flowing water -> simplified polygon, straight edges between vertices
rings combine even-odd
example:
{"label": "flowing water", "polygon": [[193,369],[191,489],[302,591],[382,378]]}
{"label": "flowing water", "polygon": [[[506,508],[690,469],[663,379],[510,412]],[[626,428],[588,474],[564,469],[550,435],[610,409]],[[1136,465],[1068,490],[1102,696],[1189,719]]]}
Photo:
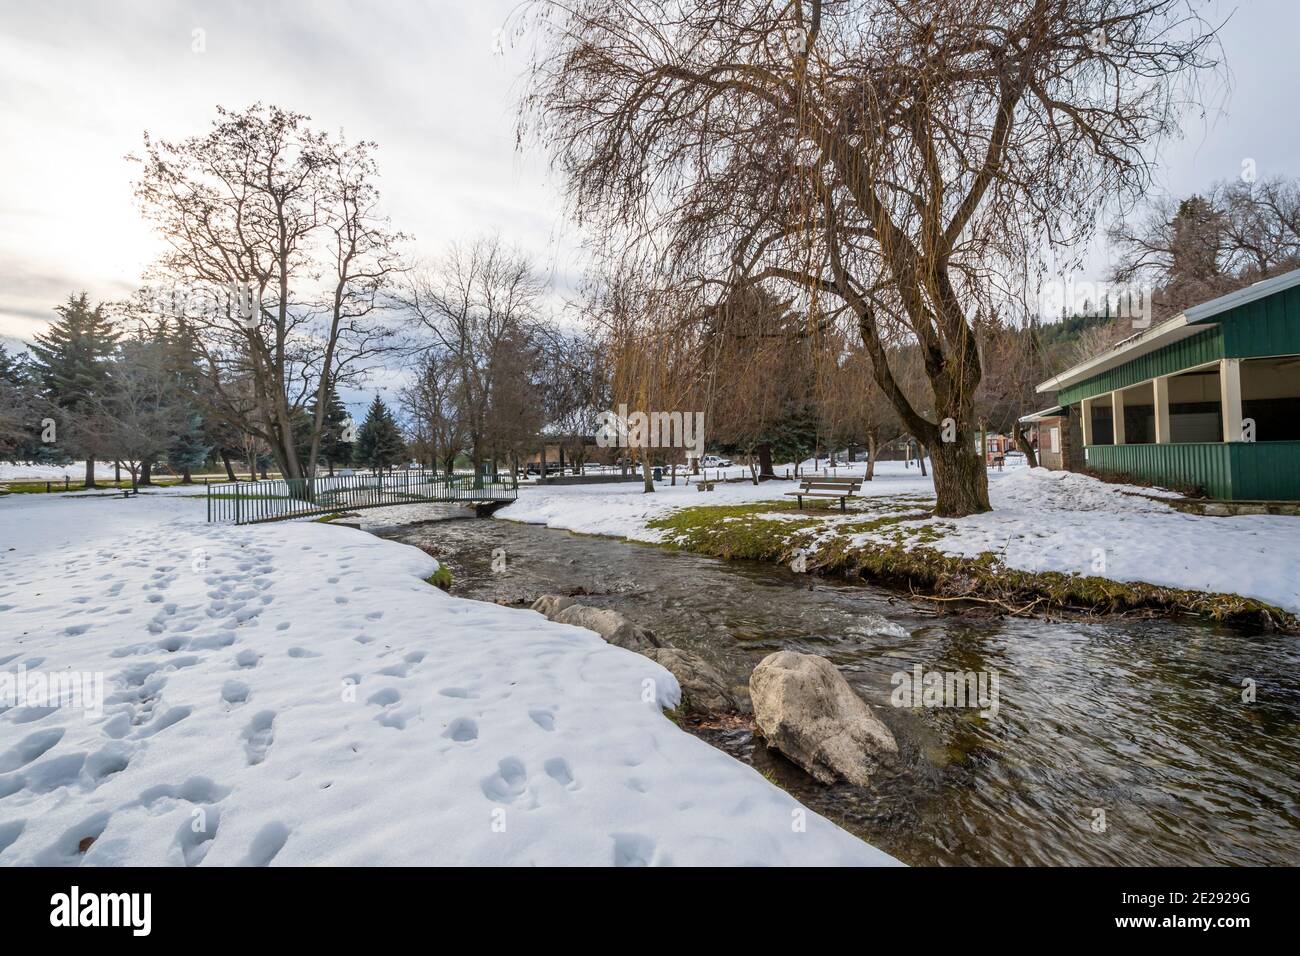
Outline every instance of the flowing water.
{"label": "flowing water", "polygon": [[[831,660],[900,740],[901,758],[865,788],[820,785],[758,741],[747,726],[724,721],[693,728],[707,740],[763,771],[807,805],[911,865],[1059,864],[1300,864],[1300,639],[1163,619],[1056,620],[1003,618],[951,613],[878,587],[808,577],[768,563],[730,562],[654,547],[496,520],[450,519],[454,508],[423,506],[368,512],[365,527],[383,536],[423,547],[451,566],[454,595],[504,603],[530,602],[543,593],[584,593],[583,603],[616,609],[670,643],[699,653],[743,681],[761,658],[779,648],[819,654]],[[975,708],[893,707],[894,675],[919,665],[928,671],[998,674],[997,718],[984,720]],[[492,555],[504,548],[505,571],[492,571]],[[1253,681],[1255,702],[1242,701]]]}

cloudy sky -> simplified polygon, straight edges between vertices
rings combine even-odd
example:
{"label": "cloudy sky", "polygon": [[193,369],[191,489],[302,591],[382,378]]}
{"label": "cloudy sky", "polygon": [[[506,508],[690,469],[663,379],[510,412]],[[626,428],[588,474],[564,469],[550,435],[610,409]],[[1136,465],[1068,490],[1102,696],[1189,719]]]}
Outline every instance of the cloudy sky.
{"label": "cloudy sky", "polygon": [[[52,306],[82,288],[98,299],[117,298],[136,287],[157,246],[133,205],[128,153],[139,149],[143,130],[171,139],[204,131],[218,104],[238,108],[260,99],[307,113],[319,127],[377,141],[386,204],[396,227],[416,235],[419,254],[434,255],[452,238],[493,231],[527,249],[553,273],[561,290],[572,285],[582,266],[542,159],[516,150],[513,113],[524,56],[500,30],[518,0],[302,0],[111,0],[0,0],[0,336],[27,341],[49,321]],[[1183,139],[1161,149],[1159,189],[1181,194],[1239,174],[1243,160],[1254,159],[1260,175],[1300,175],[1300,123],[1296,122],[1300,74],[1293,42],[1300,33],[1298,0],[1225,0],[1209,4],[1213,19],[1226,22],[1222,36],[1231,82],[1212,116],[1187,118]],[[1090,270],[1104,271],[1105,251],[1095,249]]]}
{"label": "cloudy sky", "polygon": [[85,288],[95,299],[120,297],[139,286],[142,270],[159,249],[133,203],[128,153],[140,150],[143,130],[171,139],[204,132],[220,103],[237,109],[260,99],[309,114],[317,127],[377,141],[385,205],[396,227],[416,236],[418,254],[435,255],[453,238],[496,230],[556,272],[557,285],[570,284],[579,268],[541,157],[522,155],[515,149],[514,106],[523,57],[500,32],[513,0],[376,0],[370,3],[125,0],[0,2],[0,334],[25,339],[41,329],[68,292]]}

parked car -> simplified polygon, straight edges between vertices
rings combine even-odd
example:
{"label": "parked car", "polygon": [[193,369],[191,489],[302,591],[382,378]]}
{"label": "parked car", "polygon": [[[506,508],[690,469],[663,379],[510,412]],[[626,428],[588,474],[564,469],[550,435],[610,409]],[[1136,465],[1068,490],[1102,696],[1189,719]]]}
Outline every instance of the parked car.
{"label": "parked car", "polygon": [[731,460],[712,455],[707,455],[702,458],[700,463],[702,468],[714,468],[729,467],[734,464]]}
{"label": "parked car", "polygon": [[[525,465],[525,475],[541,475],[541,464],[538,462],[530,462]],[[557,462],[547,462],[545,467],[547,475],[558,475],[562,473],[561,465]]]}

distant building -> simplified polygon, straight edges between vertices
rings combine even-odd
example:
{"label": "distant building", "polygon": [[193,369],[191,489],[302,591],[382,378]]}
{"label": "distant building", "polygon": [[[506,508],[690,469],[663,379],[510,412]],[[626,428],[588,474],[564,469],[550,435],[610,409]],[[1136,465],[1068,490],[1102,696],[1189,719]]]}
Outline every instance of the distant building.
{"label": "distant building", "polygon": [[1060,449],[1043,462],[1049,467],[1076,468],[1136,478],[1225,500],[1300,501],[1300,269],[1187,309],[1176,317],[1122,341],[1112,349],[1037,386],[1038,393],[1056,393],[1057,407],[1027,417],[1038,429],[1040,452],[1056,428]]}

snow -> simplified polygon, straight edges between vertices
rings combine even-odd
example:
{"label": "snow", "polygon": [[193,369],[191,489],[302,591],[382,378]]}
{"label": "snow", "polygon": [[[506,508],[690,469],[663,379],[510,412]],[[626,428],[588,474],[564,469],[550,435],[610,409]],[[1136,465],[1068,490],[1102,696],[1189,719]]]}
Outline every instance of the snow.
{"label": "snow", "polygon": [[897,862],[803,807],[747,766],[677,728],[661,711],[681,693],[668,671],[583,629],[549,622],[534,612],[450,597],[424,582],[438,564],[420,550],[345,528],[302,522],[236,528],[205,525],[202,503],[175,489],[128,499],[110,496],[16,495],[0,501],[0,674],[84,672],[103,675],[103,709],[0,704],[0,864],[174,865],[549,864],[892,864]]}
{"label": "snow", "polygon": [[[1012,466],[989,473],[991,512],[958,519],[923,519],[903,525],[932,525],[944,536],[925,545],[952,555],[972,556],[992,551],[1008,566],[1019,570],[1073,572],[1121,581],[1243,595],[1300,613],[1300,517],[1277,515],[1210,517],[1181,512],[1157,500],[1174,492],[1107,483],[1075,473]],[[644,495],[640,483],[527,489],[515,503],[497,512],[498,517],[588,533],[657,542],[663,536],[647,522],[683,506],[736,504],[783,499],[796,482],[719,484],[712,494],[658,483],[655,494]],[[902,462],[878,462],[874,480],[862,485],[857,513],[820,517],[828,528],[860,519],[883,502],[902,496],[920,507],[919,498],[933,499],[933,482]],[[853,541],[863,546],[885,539],[888,532],[859,534]]]}
{"label": "snow", "polygon": [[1117,580],[1252,597],[1294,612],[1300,612],[1300,517],[1278,515],[1205,516],[1182,512],[1151,498],[1172,493],[1105,483],[1084,475],[1038,468],[1021,470],[990,484],[992,512],[938,523],[952,528],[936,546],[948,554],[972,556],[988,551],[1000,554],[1007,565],[1021,570],[1075,572]]}
{"label": "snow", "polygon": [[[29,481],[62,480],[65,476],[75,481],[85,480],[85,461],[79,461],[64,465],[53,465],[0,461],[0,481]],[[95,468],[96,477],[110,479],[114,477],[114,464],[96,461]],[[124,477],[129,478],[129,473],[123,468],[122,473]]]}
{"label": "snow", "polygon": [[[756,485],[751,480],[715,484],[713,492],[699,492],[694,485],[686,485],[680,475],[676,487],[666,481],[656,483],[655,494],[644,494],[642,482],[588,485],[535,486],[521,489],[518,501],[496,512],[496,517],[584,533],[652,542],[660,540],[662,534],[647,523],[681,507],[735,505],[786,498],[784,493],[798,488],[799,481],[775,480]],[[870,498],[900,495],[934,495],[931,479],[921,477],[917,467],[906,469],[902,461],[878,463],[874,480],[863,484],[859,494]],[[863,475],[865,466],[861,462],[851,467],[836,468],[836,476]]]}

